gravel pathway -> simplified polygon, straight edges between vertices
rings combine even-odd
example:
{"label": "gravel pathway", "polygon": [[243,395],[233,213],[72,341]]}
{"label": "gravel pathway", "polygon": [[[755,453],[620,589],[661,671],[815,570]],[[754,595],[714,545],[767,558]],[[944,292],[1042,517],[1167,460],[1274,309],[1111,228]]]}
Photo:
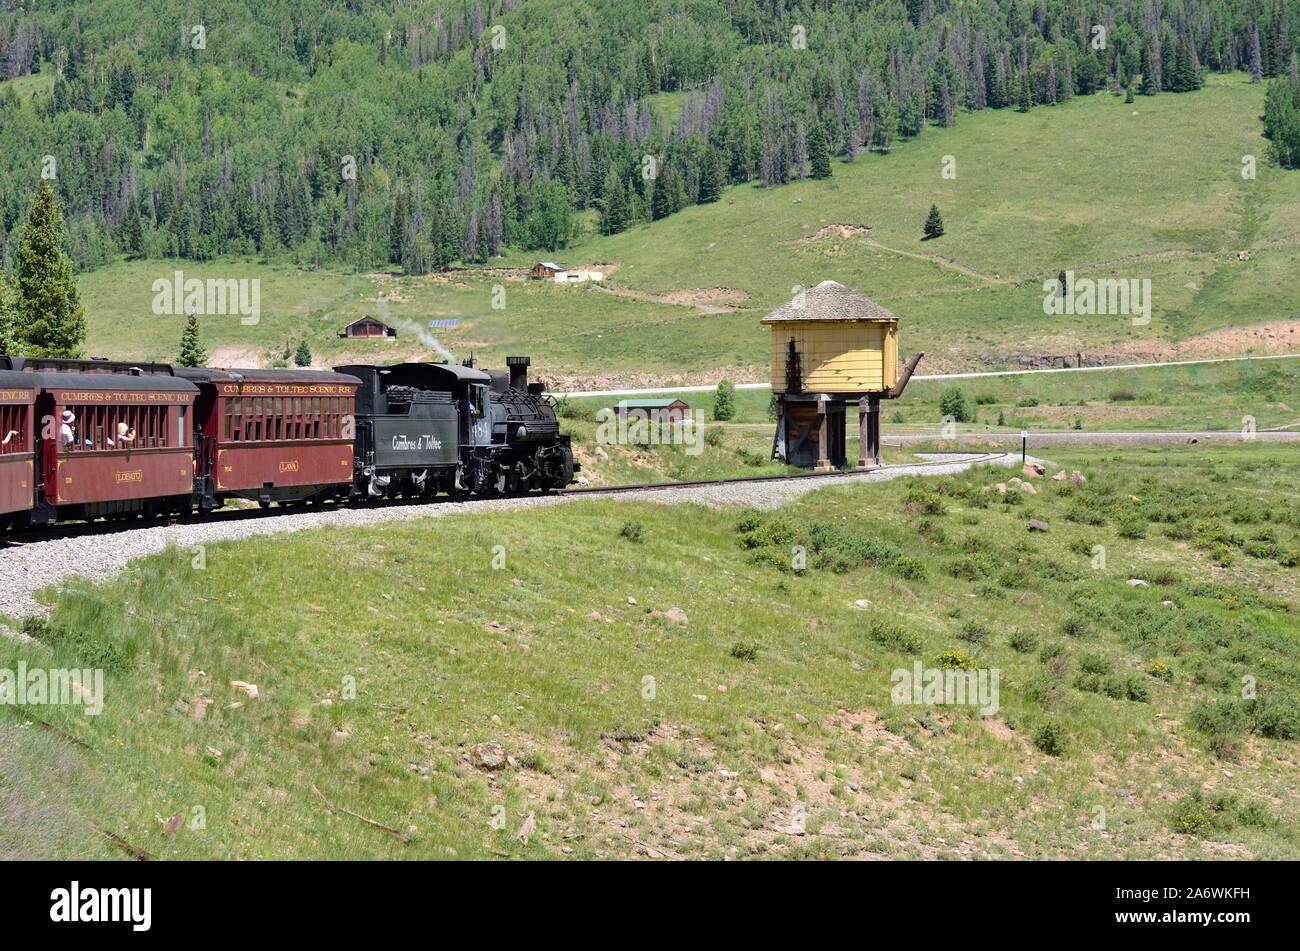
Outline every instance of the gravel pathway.
{"label": "gravel pathway", "polygon": [[[106,533],[28,543],[0,549],[0,613],[21,617],[45,609],[31,597],[36,591],[74,576],[95,580],[110,579],[131,561],[161,551],[170,544],[186,549],[213,543],[323,527],[374,525],[392,521],[467,515],[483,512],[538,508],[564,504],[582,498],[576,494],[565,496],[546,496],[373,508],[334,507],[233,521],[151,526]],[[723,484],[676,489],[649,489],[606,498],[613,501],[695,502],[713,506],[738,505],[773,508],[805,493],[830,486],[885,481],[911,475],[943,475],[963,471],[984,458],[981,453],[927,454],[925,459],[938,465],[903,465],[837,477],[779,482]],[[1019,467],[1019,457],[1008,456],[995,463]]]}

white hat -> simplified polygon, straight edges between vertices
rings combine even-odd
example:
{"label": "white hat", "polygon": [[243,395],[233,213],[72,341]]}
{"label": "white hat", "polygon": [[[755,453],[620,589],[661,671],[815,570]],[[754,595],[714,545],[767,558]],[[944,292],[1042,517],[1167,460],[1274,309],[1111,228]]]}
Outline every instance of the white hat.
{"label": "white hat", "polygon": [[62,418],[64,422],[69,423],[73,422],[75,418],[74,414],[69,410],[65,409],[62,414]]}

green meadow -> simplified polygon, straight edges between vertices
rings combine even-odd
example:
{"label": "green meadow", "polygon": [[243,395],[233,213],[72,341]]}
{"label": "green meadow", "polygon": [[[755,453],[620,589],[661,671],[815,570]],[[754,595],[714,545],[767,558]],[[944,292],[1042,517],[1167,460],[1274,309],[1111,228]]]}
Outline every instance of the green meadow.
{"label": "green meadow", "polygon": [[[282,360],[285,347],[306,339],[317,362],[426,356],[434,352],[414,334],[431,320],[459,320],[457,328],[433,333],[456,356],[498,363],[509,353],[529,352],[542,376],[604,384],[764,379],[767,340],[758,318],[802,287],[832,278],[869,295],[900,315],[903,351],[925,350],[930,373],[983,367],[986,355],[1151,351],[1218,330],[1214,354],[1258,351],[1258,340],[1230,335],[1233,328],[1294,317],[1300,258],[1300,176],[1269,166],[1258,119],[1263,89],[1238,74],[1211,77],[1198,93],[1139,98],[1133,105],[1103,93],[1021,115],[1008,110],[963,115],[955,129],[933,129],[885,154],[866,155],[850,165],[836,159],[832,178],[767,190],[748,184],[727,189],[722,199],[608,238],[588,231],[564,251],[539,256],[608,271],[607,287],[559,286],[520,279],[538,255],[513,253],[486,269],[468,268],[425,277],[352,274],[258,262],[126,262],[80,276],[93,352],[113,356],[174,354],[184,318],[153,315],[151,283],[179,268],[188,276],[261,279],[262,320],[255,328],[218,315],[202,320],[208,349],[241,362]],[[1044,316],[1042,283],[1068,268],[1081,277],[1151,280],[1152,321],[1136,326],[1125,316]],[[397,343],[353,343],[334,335],[363,312],[400,325]],[[921,241],[921,225],[931,202],[940,205],[948,233],[935,241]],[[1257,177],[1243,179],[1243,155],[1257,158]],[[955,178],[943,177],[946,156],[955,161]]]}
{"label": "green meadow", "polygon": [[[83,665],[107,670],[104,714],[89,718],[73,707],[3,707],[0,831],[7,857],[125,856],[123,842],[156,858],[342,858],[849,857],[1294,858],[1300,855],[1300,796],[1294,783],[1300,727],[1299,517],[1289,447],[1203,449],[1057,452],[1053,459],[1087,481],[1035,480],[1036,492],[990,489],[1006,470],[820,490],[775,511],[581,500],[551,508],[335,529],[208,546],[202,571],[184,549],[137,561],[117,580],[50,591],[50,618],[25,625],[37,643],[0,642],[0,667]],[[997,710],[895,694],[899,674],[923,669],[999,673]],[[257,684],[256,700],[230,683]]]}

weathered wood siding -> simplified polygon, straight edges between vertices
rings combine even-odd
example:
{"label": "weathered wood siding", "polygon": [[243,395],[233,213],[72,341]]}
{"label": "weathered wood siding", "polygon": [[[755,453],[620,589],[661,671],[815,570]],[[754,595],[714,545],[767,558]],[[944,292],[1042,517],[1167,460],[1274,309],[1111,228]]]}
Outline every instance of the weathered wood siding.
{"label": "weathered wood siding", "polygon": [[791,338],[800,355],[803,374],[803,390],[811,392],[840,393],[880,392],[891,388],[897,381],[898,372],[896,324],[880,321],[791,321],[772,324],[772,384],[774,392],[786,392],[786,362]]}

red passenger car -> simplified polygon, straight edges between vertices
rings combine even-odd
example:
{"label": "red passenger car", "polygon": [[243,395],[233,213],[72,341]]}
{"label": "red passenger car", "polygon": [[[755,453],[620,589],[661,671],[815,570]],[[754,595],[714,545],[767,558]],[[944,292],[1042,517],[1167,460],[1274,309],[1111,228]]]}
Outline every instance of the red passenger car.
{"label": "red passenger car", "polygon": [[42,486],[37,521],[188,512],[192,505],[195,483],[191,412],[198,388],[167,373],[119,372],[87,362],[81,367],[70,362],[60,369],[26,373],[38,390],[34,414],[41,430],[41,457],[38,471]]}
{"label": "red passenger car", "polygon": [[0,369],[0,523],[14,522],[26,517],[35,506],[35,454],[33,450],[34,408],[36,396],[36,389],[31,375]]}
{"label": "red passenger car", "polygon": [[355,377],[326,371],[235,369],[177,369],[177,375],[197,385],[200,392],[196,406],[199,476],[205,481],[204,497],[219,504],[227,497],[251,498],[262,504],[345,498],[351,493],[354,465],[353,430],[355,395],[360,382]]}

